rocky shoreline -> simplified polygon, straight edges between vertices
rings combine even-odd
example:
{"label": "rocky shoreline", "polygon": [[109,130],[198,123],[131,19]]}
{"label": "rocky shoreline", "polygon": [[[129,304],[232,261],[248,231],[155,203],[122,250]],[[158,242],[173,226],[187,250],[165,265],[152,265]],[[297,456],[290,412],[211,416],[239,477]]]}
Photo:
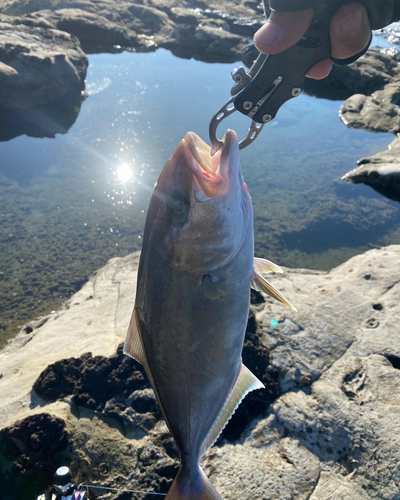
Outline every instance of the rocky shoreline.
{"label": "rocky shoreline", "polygon": [[[248,396],[204,461],[205,470],[225,500],[248,499],[273,499],[289,498],[319,500],[350,497],[355,500],[399,498],[400,408],[398,404],[400,385],[400,348],[397,329],[400,294],[400,246],[389,246],[359,255],[328,273],[306,270],[286,270],[285,275],[272,277],[271,281],[290,298],[299,310],[297,314],[259,294],[253,294],[244,350],[244,362],[266,383],[267,389]],[[72,467],[76,480],[123,489],[166,492],[178,468],[177,451],[157,408],[153,394],[140,366],[122,354],[120,345],[124,338],[134,300],[139,252],[113,259],[101,269],[56,313],[25,326],[0,354],[0,457],[0,475],[6,478],[6,488],[17,487],[18,495],[5,492],[17,500],[27,492],[39,492],[51,478],[55,467],[65,463]],[[106,498],[123,499],[124,495],[116,493]]]}
{"label": "rocky shoreline", "polygon": [[[168,49],[176,56],[210,62],[227,62],[242,61],[249,67],[257,54],[251,39],[263,20],[263,13],[258,2],[239,0],[235,2],[204,2],[200,0],[183,3],[173,0],[146,0],[135,2],[124,0],[105,1],[101,0],[0,0],[0,140],[7,140],[21,134],[43,137],[53,137],[58,133],[66,133],[77,117],[84,95],[87,60],[85,53],[132,51],[153,51],[160,47]],[[400,72],[396,52],[372,50],[351,66],[335,66],[330,76],[321,82],[306,80],[304,91],[322,97],[346,99],[341,109],[340,117],[348,127],[396,134],[400,133],[399,90]],[[382,194],[397,201],[400,196],[396,182],[392,182],[393,176],[398,177],[400,169],[396,161],[390,161],[390,176],[385,165],[388,155],[384,153],[371,159],[360,160],[360,165],[368,164],[368,171],[359,168],[345,175],[344,179],[355,183],[362,182],[369,185]]]}
{"label": "rocky shoreline", "polygon": [[[62,0],[0,0],[0,113],[19,113],[15,122],[24,118],[21,111],[39,109],[43,107],[53,110],[55,102],[59,107],[70,103],[75,109],[80,102],[88,64],[85,53],[116,52],[127,50],[143,52],[166,48],[179,57],[196,59],[208,62],[232,62],[242,60],[249,65],[256,54],[252,42],[253,33],[261,26],[262,14],[256,2],[218,3],[214,4],[197,0],[183,7],[181,2],[166,0],[148,0],[144,2],[87,0],[69,2]],[[8,120],[1,119],[0,140],[6,140],[15,135],[6,130]],[[51,131],[41,130],[42,136],[52,137],[56,133],[63,133],[65,127],[58,127],[57,122]],[[30,133],[29,127],[24,127],[20,133]]]}

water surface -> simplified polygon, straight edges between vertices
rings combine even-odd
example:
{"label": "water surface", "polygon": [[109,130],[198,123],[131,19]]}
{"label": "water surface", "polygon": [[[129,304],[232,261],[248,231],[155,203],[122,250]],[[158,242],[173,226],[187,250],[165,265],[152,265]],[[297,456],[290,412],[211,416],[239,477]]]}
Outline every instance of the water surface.
{"label": "water surface", "polygon": [[[162,167],[186,132],[191,129],[207,141],[209,119],[229,97],[233,65],[211,64],[176,58],[165,50],[147,54],[123,53],[90,56],[87,83],[89,94],[75,123],[66,135],[57,135],[55,139],[41,139],[22,136],[0,144],[0,308],[0,343],[26,321],[55,309],[82,285],[94,271],[113,257],[123,255],[140,248],[146,209],[154,184]],[[266,126],[257,141],[241,155],[243,173],[254,201],[257,254],[287,266],[328,269],[373,246],[399,242],[400,213],[397,205],[364,186],[352,186],[340,180],[341,176],[355,166],[358,159],[385,149],[394,137],[388,134],[376,135],[366,132],[347,129],[338,119],[339,103],[302,95],[284,106],[274,121]],[[248,119],[237,113],[228,124],[242,135],[247,131]]]}

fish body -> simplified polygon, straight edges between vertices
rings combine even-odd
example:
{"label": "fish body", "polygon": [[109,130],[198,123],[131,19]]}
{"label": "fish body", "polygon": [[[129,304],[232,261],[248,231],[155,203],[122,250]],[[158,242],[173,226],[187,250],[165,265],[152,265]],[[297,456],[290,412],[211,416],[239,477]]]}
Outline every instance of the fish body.
{"label": "fish body", "polygon": [[254,277],[254,243],[252,202],[240,170],[238,141],[234,132],[228,131],[225,137],[223,150],[212,158],[209,147],[193,133],[188,133],[165,166],[156,185],[148,210],[138,273],[137,292],[133,314],[124,348],[125,352],[143,364],[159,403],[168,426],[177,443],[181,458],[181,468],[167,496],[167,500],[200,500],[221,498],[199,466],[200,458],[214,442],[241,401],[249,391],[263,387],[262,383],[242,364],[241,356],[250,302],[250,285]]}

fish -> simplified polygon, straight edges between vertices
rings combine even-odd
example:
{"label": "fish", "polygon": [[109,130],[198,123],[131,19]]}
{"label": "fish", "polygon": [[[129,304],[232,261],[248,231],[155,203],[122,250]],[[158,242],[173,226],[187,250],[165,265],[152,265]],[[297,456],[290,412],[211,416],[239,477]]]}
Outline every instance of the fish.
{"label": "fish", "polygon": [[254,259],[254,238],[252,201],[240,169],[238,140],[235,131],[227,130],[223,148],[211,158],[209,146],[193,132],[188,132],[162,170],[153,192],[147,214],[137,280],[136,299],[123,351],[142,364],[151,384],[168,427],[177,444],[181,460],[181,467],[167,495],[167,500],[221,500],[219,494],[200,466],[200,459],[214,443],[238,406],[249,392],[264,387],[254,374],[242,364],[242,351],[250,304],[250,286],[265,292],[289,306],[294,307],[262,276],[266,271],[282,272],[280,267],[265,259]]}

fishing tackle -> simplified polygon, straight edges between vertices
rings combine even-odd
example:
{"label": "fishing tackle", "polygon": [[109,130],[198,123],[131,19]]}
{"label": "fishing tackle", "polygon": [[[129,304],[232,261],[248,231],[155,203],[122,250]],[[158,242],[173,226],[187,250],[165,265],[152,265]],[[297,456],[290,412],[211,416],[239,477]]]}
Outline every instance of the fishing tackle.
{"label": "fishing tackle", "polygon": [[265,17],[267,18],[270,11],[269,6],[285,11],[296,11],[309,7],[314,7],[315,11],[313,21],[305,34],[298,43],[283,52],[273,55],[260,54],[248,71],[241,67],[232,73],[232,77],[235,82],[231,90],[231,99],[217,111],[211,120],[209,127],[209,134],[211,142],[211,154],[213,155],[222,147],[223,141],[217,138],[217,130],[222,121],[236,111],[248,116],[252,121],[246,137],[239,142],[240,149],[247,147],[257,138],[265,124],[273,120],[281,106],[287,101],[302,94],[304,79],[309,69],[316,63],[326,58],[330,58],[335,64],[346,65],[355,61],[368,50],[370,44],[361,52],[355,56],[344,60],[338,60],[331,57],[331,49],[329,29],[330,21],[338,8],[348,2],[344,0],[335,0],[327,3],[321,11],[312,0],[268,0],[263,0]]}

